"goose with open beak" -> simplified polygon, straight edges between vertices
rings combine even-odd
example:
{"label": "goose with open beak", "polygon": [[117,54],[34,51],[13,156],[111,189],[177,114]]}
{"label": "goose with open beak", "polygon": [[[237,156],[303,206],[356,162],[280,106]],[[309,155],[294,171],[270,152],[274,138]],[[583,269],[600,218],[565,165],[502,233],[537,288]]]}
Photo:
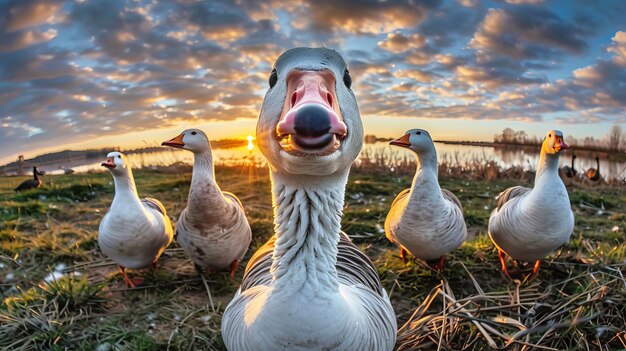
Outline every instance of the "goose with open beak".
{"label": "goose with open beak", "polygon": [[253,255],[246,268],[241,286],[225,310],[222,320],[222,334],[226,347],[231,350],[393,350],[397,331],[395,314],[373,264],[340,228],[346,186],[350,167],[360,151],[363,143],[363,129],[346,62],[337,52],[323,48],[296,48],[284,52],[277,60],[269,79],[270,87],[266,94],[257,126],[257,144],[269,163],[274,209],[275,235]]}

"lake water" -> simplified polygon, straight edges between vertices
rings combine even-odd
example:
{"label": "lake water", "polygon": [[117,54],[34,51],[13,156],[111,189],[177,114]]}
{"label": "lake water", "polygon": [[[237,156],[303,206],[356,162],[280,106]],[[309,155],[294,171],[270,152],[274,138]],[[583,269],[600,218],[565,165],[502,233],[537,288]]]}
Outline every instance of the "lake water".
{"label": "lake water", "polygon": [[[515,166],[520,166],[526,169],[535,169],[538,161],[539,154],[523,148],[500,148],[462,145],[435,143],[440,163],[445,162],[454,165],[468,163],[494,161],[504,168]],[[169,148],[163,148],[164,151],[126,154],[133,168],[160,166],[169,166],[177,163],[188,164],[193,164],[193,154],[187,151]],[[264,158],[256,147],[249,151],[247,146],[226,149],[220,148],[212,150],[216,164],[233,165],[239,165],[243,163],[259,165],[265,165]],[[401,160],[414,157],[413,153],[405,148],[389,146],[387,142],[379,142],[371,144],[364,144],[362,154],[375,155],[384,155],[386,160]],[[95,159],[84,161],[80,164],[74,164],[64,165],[58,164],[42,166],[41,169],[50,174],[59,174],[64,173],[60,166],[70,167],[77,172],[82,172],[102,170],[100,163],[104,160]],[[608,179],[626,179],[626,162],[609,161],[601,157],[600,164],[601,174]],[[596,167],[595,154],[585,154],[577,154],[575,168],[582,173],[591,167]],[[571,164],[571,152],[567,151],[561,158],[561,166]]]}

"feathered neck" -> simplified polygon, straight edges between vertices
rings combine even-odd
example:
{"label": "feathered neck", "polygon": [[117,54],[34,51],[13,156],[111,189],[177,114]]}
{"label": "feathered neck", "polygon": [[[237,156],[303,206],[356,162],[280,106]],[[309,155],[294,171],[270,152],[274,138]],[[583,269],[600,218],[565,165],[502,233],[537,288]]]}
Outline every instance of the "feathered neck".
{"label": "feathered neck", "polygon": [[37,169],[35,168],[33,168],[33,174],[34,180],[39,180],[38,175]]}
{"label": "feathered neck", "polygon": [[211,182],[215,182],[215,174],[211,150],[198,153],[194,153],[194,161],[192,177],[192,183],[206,182],[207,180]]}
{"label": "feathered neck", "polygon": [[215,173],[211,150],[199,153],[194,153],[194,161],[192,177],[187,206],[187,220],[193,220],[206,221],[207,210],[216,206],[219,202],[226,201],[223,196],[219,187],[215,180]]}
{"label": "feathered neck", "polygon": [[412,183],[411,194],[418,194],[424,192],[435,194],[439,194],[441,192],[435,190],[440,189],[438,181],[438,167],[437,154],[433,146],[433,149],[426,152],[416,153],[417,159],[416,172]]}
{"label": "feathered neck", "polygon": [[558,153],[554,154],[548,154],[542,146],[542,148],[536,173],[535,182],[535,189],[538,185],[540,186],[553,181],[557,179],[560,179],[558,175],[559,160],[560,156]]}
{"label": "feathered neck", "polygon": [[277,238],[273,254],[273,261],[271,271],[277,294],[296,294],[307,297],[328,298],[338,292],[338,280],[336,266],[340,228],[348,170],[329,176],[322,177],[302,176],[287,176],[271,171],[273,202],[276,234]]}
{"label": "feathered neck", "polygon": [[125,174],[113,174],[113,176],[115,187],[115,194],[113,200],[112,207],[119,206],[130,206],[137,205],[143,207],[139,199],[136,187],[132,170],[128,167]]}

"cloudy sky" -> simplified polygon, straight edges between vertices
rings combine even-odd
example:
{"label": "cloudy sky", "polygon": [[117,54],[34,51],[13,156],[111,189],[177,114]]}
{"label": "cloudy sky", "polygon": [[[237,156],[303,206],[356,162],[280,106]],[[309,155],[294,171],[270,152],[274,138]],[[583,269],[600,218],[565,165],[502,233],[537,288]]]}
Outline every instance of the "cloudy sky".
{"label": "cloudy sky", "polygon": [[0,2],[0,161],[13,161],[19,153],[29,157],[47,151],[71,148],[110,146],[133,147],[157,143],[185,128],[199,125],[214,139],[252,135],[273,61],[284,49],[299,46],[324,46],[337,49],[348,60],[367,133],[395,137],[412,127],[428,128],[436,139],[489,140],[505,127],[525,130],[532,135],[543,135],[547,129],[558,128],[575,137],[603,136],[613,124],[626,124],[626,1],[548,0],[455,0],[365,1],[351,0],[249,1],[167,1],[161,0],[61,1],[5,0]]}

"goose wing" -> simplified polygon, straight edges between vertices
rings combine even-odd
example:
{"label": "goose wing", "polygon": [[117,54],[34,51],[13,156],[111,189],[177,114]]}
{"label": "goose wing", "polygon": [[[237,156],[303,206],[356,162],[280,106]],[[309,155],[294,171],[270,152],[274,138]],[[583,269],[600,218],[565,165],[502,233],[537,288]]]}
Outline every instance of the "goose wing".
{"label": "goose wing", "polygon": [[144,206],[145,207],[150,208],[157,211],[163,215],[165,216],[167,215],[166,210],[162,203],[158,200],[153,198],[148,197],[141,200],[141,201]]}
{"label": "goose wing", "polygon": [[505,203],[512,199],[525,194],[531,191],[531,189],[526,187],[520,186],[515,186],[507,189],[500,193],[498,197],[497,210],[499,211]]}
{"label": "goose wing", "polygon": [[[377,274],[375,266],[371,261],[350,239],[344,232],[341,232],[338,247],[338,251],[336,267],[339,278],[345,283],[356,285],[360,283],[374,291],[382,297],[386,295]],[[272,255],[276,239],[275,235],[269,239],[267,243],[258,250],[256,252],[249,261],[245,271],[241,287],[242,292],[254,286],[269,284],[272,278],[270,273],[270,269],[272,264]]]}
{"label": "goose wing", "polygon": [[461,211],[462,213],[463,208],[461,203],[457,196],[453,194],[453,193],[446,189],[441,189],[442,194],[445,199],[451,202],[457,206]]}
{"label": "goose wing", "polygon": [[409,188],[407,188],[399,193],[394,200],[391,205],[392,208],[399,200],[400,200],[405,197],[409,194],[411,189]]}

